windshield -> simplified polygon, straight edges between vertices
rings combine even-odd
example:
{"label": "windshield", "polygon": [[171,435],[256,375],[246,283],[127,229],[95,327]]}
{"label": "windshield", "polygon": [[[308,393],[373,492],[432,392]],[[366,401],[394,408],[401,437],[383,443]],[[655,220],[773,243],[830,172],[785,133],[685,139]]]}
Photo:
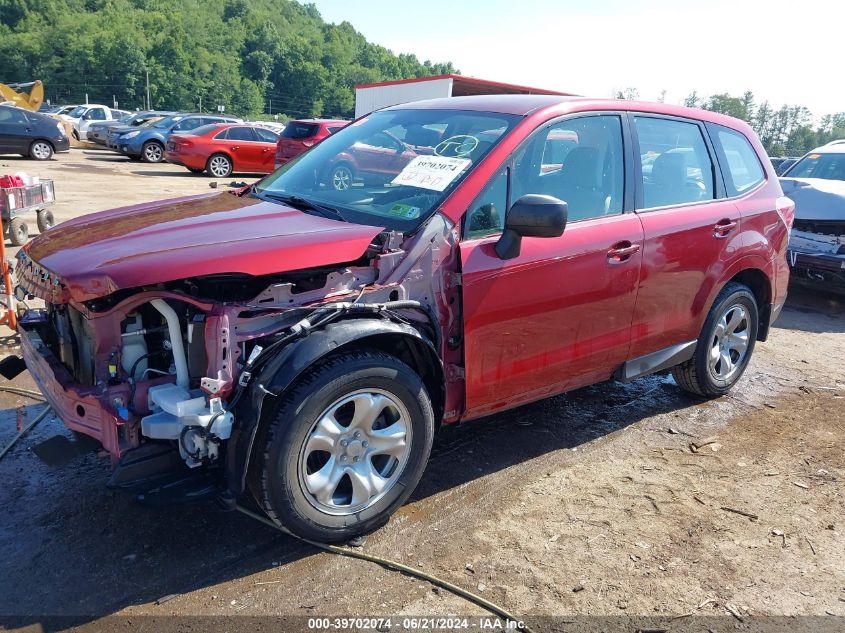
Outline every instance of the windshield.
{"label": "windshield", "polygon": [[803,178],[816,178],[834,180],[845,180],[845,153],[811,153],[802,158],[783,174],[786,177]]}
{"label": "windshield", "polygon": [[66,115],[71,118],[79,118],[88,110],[88,106],[78,106],[71,111]]}
{"label": "windshield", "polygon": [[153,124],[153,127],[160,129],[167,128],[179,121],[184,116],[169,116],[164,118]]}
{"label": "windshield", "polygon": [[304,209],[303,199],[312,205],[331,207],[332,217],[411,233],[430,215],[455,187],[520,120],[519,115],[451,110],[412,109],[377,112],[355,122],[334,134],[258,183],[253,192],[259,198],[282,201]]}

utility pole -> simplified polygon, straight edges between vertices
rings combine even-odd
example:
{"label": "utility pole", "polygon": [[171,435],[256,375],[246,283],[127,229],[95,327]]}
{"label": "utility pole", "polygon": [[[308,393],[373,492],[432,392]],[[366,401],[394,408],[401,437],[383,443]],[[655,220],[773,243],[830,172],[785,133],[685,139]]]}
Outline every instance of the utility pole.
{"label": "utility pole", "polygon": [[200,95],[199,98],[199,112],[202,113],[202,95]]}
{"label": "utility pole", "polygon": [[146,92],[147,110],[151,109],[150,89],[149,80],[149,73],[148,68],[145,67],[146,83]]}

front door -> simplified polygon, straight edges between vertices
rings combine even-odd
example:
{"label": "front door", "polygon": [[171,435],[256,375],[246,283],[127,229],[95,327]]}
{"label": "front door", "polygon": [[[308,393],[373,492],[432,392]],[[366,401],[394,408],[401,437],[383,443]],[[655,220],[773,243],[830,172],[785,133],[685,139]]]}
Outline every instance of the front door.
{"label": "front door", "polygon": [[22,110],[14,107],[0,107],[0,152],[5,153],[27,153],[33,127]]}
{"label": "front door", "polygon": [[[463,297],[466,399],[465,418],[472,418],[611,377],[616,368],[626,360],[630,344],[630,330],[640,270],[643,228],[637,215],[623,212],[633,203],[630,194],[626,205],[623,119],[615,114],[572,117],[544,127],[518,150],[508,165],[493,179],[466,215],[461,250]],[[569,220],[563,235],[557,238],[523,238],[520,255],[505,262],[497,257],[493,247],[502,230],[505,207],[528,192],[552,195],[568,202]],[[559,138],[569,139],[571,147],[560,148]]]}

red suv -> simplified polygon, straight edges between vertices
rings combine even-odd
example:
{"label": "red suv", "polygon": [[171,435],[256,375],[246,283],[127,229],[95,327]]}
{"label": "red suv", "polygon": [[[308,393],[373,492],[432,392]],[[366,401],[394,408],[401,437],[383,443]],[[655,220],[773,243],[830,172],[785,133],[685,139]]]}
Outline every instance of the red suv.
{"label": "red suv", "polygon": [[[436,429],[611,378],[626,381],[669,369],[682,389],[708,398],[722,395],[735,385],[784,303],[789,273],[785,253],[794,212],[758,140],[746,123],[718,114],[655,103],[517,95],[455,98],[394,106],[362,118],[254,185],[232,194],[215,192],[93,214],[65,222],[33,240],[19,255],[17,296],[35,295],[46,301],[46,309],[26,312],[19,327],[25,361],[53,408],[71,429],[96,437],[114,458],[114,486],[143,483],[175,466],[217,478],[222,498],[231,502],[251,494],[269,515],[299,536],[337,542],[379,527],[408,498],[422,476]],[[397,159],[391,174],[342,189],[333,186],[330,168],[340,155],[356,156],[365,140],[381,133],[418,149]]]}
{"label": "red suv", "polygon": [[338,131],[350,123],[345,120],[323,119],[304,119],[290,121],[283,130],[277,142],[276,159],[276,168],[298,156],[330,135]]}

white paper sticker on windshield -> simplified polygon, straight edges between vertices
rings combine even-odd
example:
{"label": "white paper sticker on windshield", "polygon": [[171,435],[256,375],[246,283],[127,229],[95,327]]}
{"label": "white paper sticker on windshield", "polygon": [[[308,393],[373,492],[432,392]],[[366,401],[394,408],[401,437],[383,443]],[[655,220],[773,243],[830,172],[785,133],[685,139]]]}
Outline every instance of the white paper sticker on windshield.
{"label": "white paper sticker on windshield", "polygon": [[464,171],[471,163],[471,159],[436,156],[418,156],[408,163],[402,171],[393,179],[392,184],[416,187],[437,191],[442,191]]}

